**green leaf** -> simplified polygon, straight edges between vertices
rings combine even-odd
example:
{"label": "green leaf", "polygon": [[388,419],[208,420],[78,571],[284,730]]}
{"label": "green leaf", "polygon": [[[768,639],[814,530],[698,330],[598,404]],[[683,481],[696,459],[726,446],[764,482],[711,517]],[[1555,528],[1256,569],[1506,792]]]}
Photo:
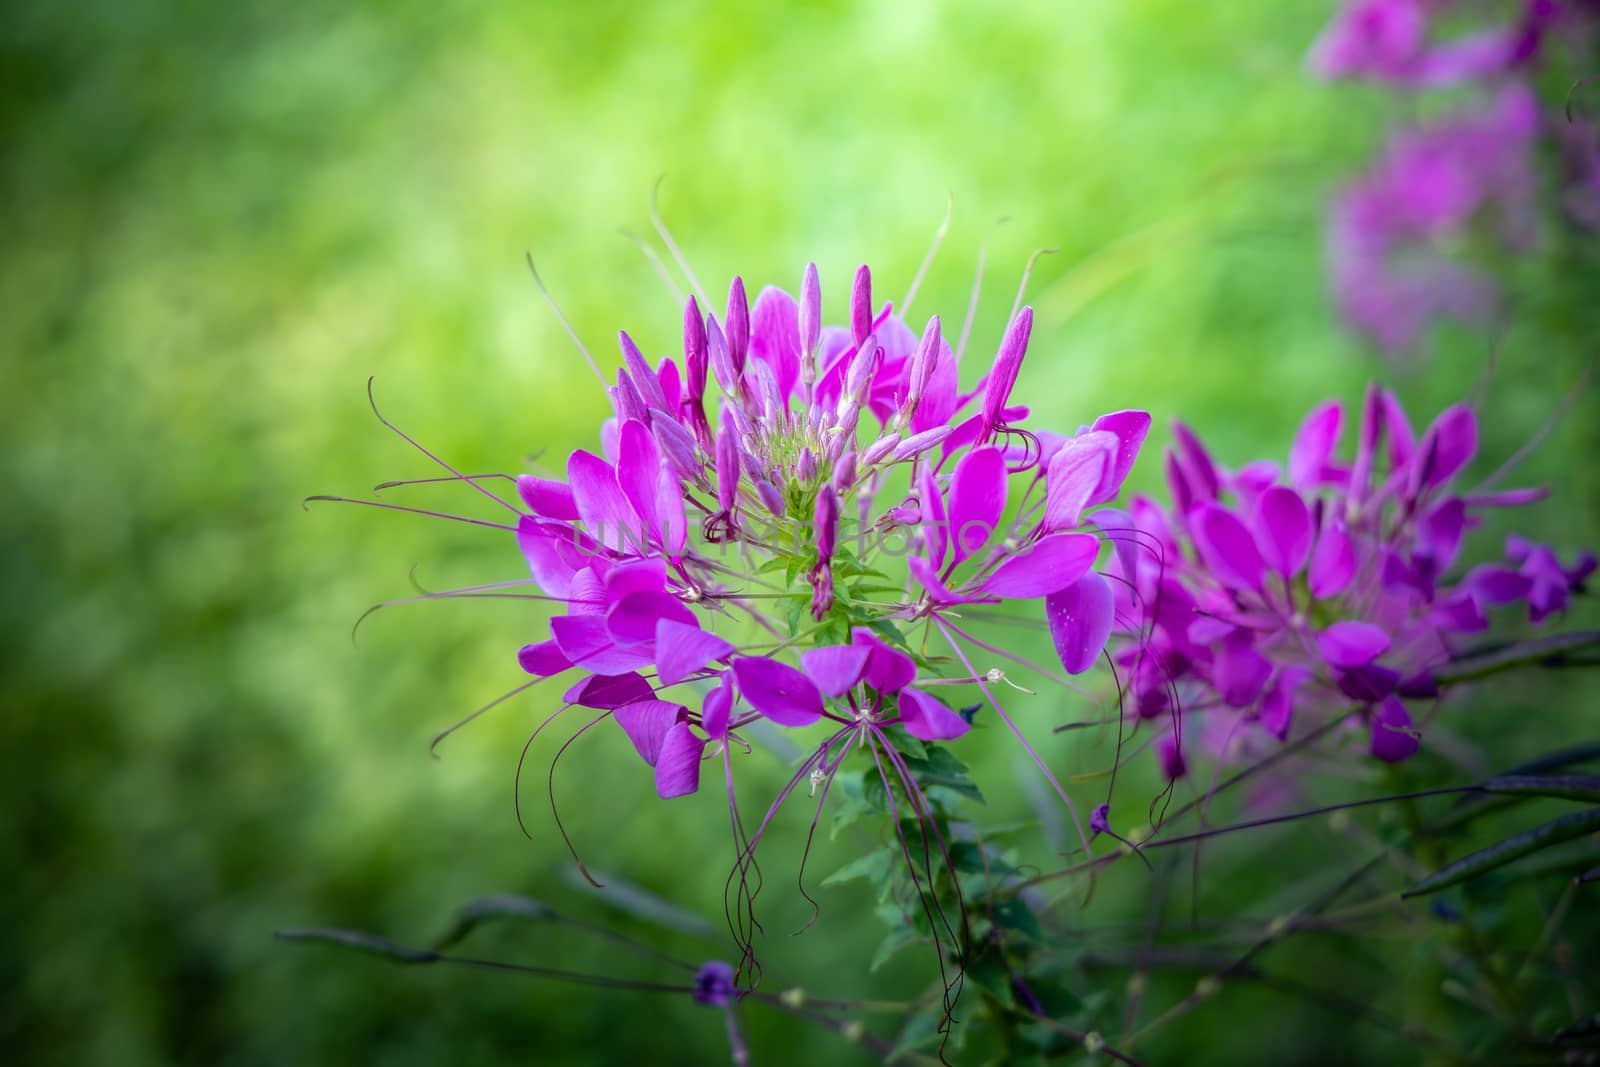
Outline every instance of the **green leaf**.
{"label": "green leaf", "polygon": [[821,884],[827,886],[843,884],[860,879],[865,879],[881,890],[895,871],[898,852],[884,846],[864,855],[848,863],[825,878]]}
{"label": "green leaf", "polygon": [[1481,788],[1487,792],[1550,797],[1600,803],[1600,777],[1588,775],[1502,775],[1484,782]]}
{"label": "green leaf", "polygon": [[1446,888],[1540,850],[1600,830],[1600,806],[1585,811],[1569,814],[1513,836],[1469,855],[1437,871],[1401,894],[1406,898],[1427,894]]}
{"label": "green leaf", "polygon": [[547,905],[532,898],[506,893],[499,893],[473,898],[458,907],[450,927],[433,944],[434,950],[442,950],[461,941],[482,922],[503,918],[538,921],[560,919],[560,915]]}
{"label": "green leaf", "polygon": [[890,726],[882,729],[882,733],[890,742],[896,750],[908,759],[915,769],[915,761],[926,761],[929,757],[929,750],[920,740],[911,735],[900,726]]}
{"label": "green leaf", "polygon": [[[911,1014],[897,1036],[893,1047],[884,1058],[885,1064],[892,1064],[908,1053],[931,1044],[939,1039],[939,1027],[944,1018],[943,1006],[937,998]],[[968,1027],[954,1027],[951,1036],[951,1045],[957,1044]]]}
{"label": "green leaf", "polygon": [[415,964],[434,963],[444,958],[437,953],[398,944],[365,931],[327,928],[279,930],[275,936],[283,940],[291,941],[327,943],[380,955],[401,962]]}
{"label": "green leaf", "polygon": [[908,924],[901,924],[893,928],[879,944],[869,965],[869,971],[876,972],[891,958],[905,948],[925,940],[925,936]]}

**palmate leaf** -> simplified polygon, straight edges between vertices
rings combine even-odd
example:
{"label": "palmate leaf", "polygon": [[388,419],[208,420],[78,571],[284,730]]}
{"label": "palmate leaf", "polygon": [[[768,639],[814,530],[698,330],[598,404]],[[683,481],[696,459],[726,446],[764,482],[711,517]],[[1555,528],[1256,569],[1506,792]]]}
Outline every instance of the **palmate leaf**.
{"label": "palmate leaf", "polygon": [[1457,884],[1469,878],[1503,866],[1517,859],[1553,845],[1600,831],[1600,806],[1561,817],[1513,836],[1469,855],[1443,868],[1409,888],[1401,895],[1407,898],[1431,893]]}

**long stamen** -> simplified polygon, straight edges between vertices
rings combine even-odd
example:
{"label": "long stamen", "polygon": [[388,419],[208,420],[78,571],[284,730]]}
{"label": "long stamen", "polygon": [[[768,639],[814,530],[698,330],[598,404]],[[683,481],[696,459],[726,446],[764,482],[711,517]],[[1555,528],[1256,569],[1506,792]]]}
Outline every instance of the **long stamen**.
{"label": "long stamen", "polygon": [[912,303],[928,270],[932,263],[948,231],[953,213],[953,193],[947,195],[947,206],[944,218],[935,232],[932,241],[913,278],[904,297],[899,306],[899,313],[902,318],[908,317]]}
{"label": "long stamen", "polygon": [[550,293],[538,272],[530,251],[526,253],[526,261],[536,286],[544,300],[584,359],[591,370],[604,389],[610,388],[610,384],[600,369],[597,363]]}
{"label": "long stamen", "polygon": [[436,749],[443,740],[456,731],[472,722],[493,708],[543,681],[543,678],[536,678],[503,694],[469,714],[450,726],[436,733],[429,743],[429,755],[435,759],[439,759]]}
{"label": "long stamen", "polygon": [[[1067,808],[1085,852],[1091,854],[1088,837],[1073,803],[1039,754],[995,699],[986,684],[980,679],[978,684],[985,697],[1008,728],[1018,740]],[[936,617],[931,617],[934,624],[969,672],[977,674],[944,621]]]}
{"label": "long stamen", "polygon": [[493,528],[515,533],[517,528],[509,525],[424,509],[386,503],[378,501],[369,501],[332,495],[319,495],[307,496],[302,502],[303,510],[310,510],[306,505],[312,502],[338,502],[412,513],[474,525]]}
{"label": "long stamen", "polygon": [[659,190],[666,177],[664,173],[657,178],[652,190],[650,204],[650,216],[652,225],[677,264],[684,274],[702,306],[708,308],[713,306],[681,250],[663,221],[659,209]]}
{"label": "long stamen", "polygon": [[624,227],[620,232],[624,237],[633,242],[646,259],[658,277],[667,288],[672,297],[674,306],[681,307],[685,304],[685,296],[672,278],[666,266],[658,254],[643,237]]}

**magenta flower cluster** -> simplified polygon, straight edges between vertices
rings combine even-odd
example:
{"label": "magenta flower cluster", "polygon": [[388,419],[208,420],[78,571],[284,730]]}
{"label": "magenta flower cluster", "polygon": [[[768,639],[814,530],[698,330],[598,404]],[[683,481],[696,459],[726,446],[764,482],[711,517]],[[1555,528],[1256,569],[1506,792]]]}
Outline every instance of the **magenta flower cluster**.
{"label": "magenta flower cluster", "polygon": [[[1477,418],[1468,406],[1445,410],[1418,438],[1394,394],[1373,385],[1362,407],[1352,459],[1336,457],[1345,418],[1342,405],[1331,401],[1310,412],[1294,440],[1286,468],[1260,461],[1231,472],[1218,464],[1190,429],[1175,423],[1176,446],[1165,456],[1171,507],[1135,497],[1128,515],[1103,510],[1096,518],[1117,539],[1118,617],[1142,633],[1139,644],[1123,653],[1138,715],[1175,722],[1160,742],[1159,754],[1170,777],[1183,773],[1182,740],[1200,735],[1226,752],[1263,734],[1281,741],[1290,737],[1301,711],[1361,707],[1373,757],[1392,762],[1407,758],[1419,749],[1421,711],[1440,695],[1432,672],[1456,654],[1462,641],[1489,628],[1491,612],[1518,604],[1535,624],[1561,611],[1596,567],[1591,553],[1565,566],[1548,547],[1512,537],[1500,562],[1462,567],[1464,541],[1487,509],[1526,505],[1544,497],[1543,489],[1461,488],[1458,483],[1477,450]],[[1212,729],[1185,729],[1185,720],[1203,716]]]}
{"label": "magenta flower cluster", "polygon": [[[1329,236],[1332,282],[1337,302],[1347,322],[1392,354],[1415,348],[1430,324],[1442,318],[1481,324],[1493,316],[1500,296],[1490,263],[1527,250],[1536,243],[1539,218],[1537,154],[1544,123],[1529,77],[1552,46],[1574,42],[1593,31],[1594,6],[1553,0],[1527,0],[1514,20],[1442,40],[1437,25],[1454,5],[1447,0],[1357,0],[1346,7],[1311,49],[1310,66],[1323,77],[1365,79],[1394,85],[1407,92],[1447,86],[1471,86],[1470,102],[1455,114],[1394,133],[1377,165],[1335,197],[1330,213]],[[1570,175],[1563,201],[1569,216],[1592,226],[1600,214],[1595,176],[1600,170],[1592,130],[1582,125],[1554,131],[1564,141]],[[1460,245],[1476,243],[1485,251],[1474,264],[1462,255]]]}
{"label": "magenta flower cluster", "polygon": [[[959,348],[952,350],[935,315],[917,336],[887,305],[875,306],[867,267],[854,277],[848,325],[824,326],[817,272],[811,267],[796,296],[768,287],[749,305],[742,280],[733,280],[722,320],[687,300],[681,357],[648,361],[625,333],[599,452],[572,452],[562,480],[523,475],[517,482],[523,509],[515,534],[537,585],[559,608],[546,637],[520,649],[521,667],[537,677],[580,671],[564,700],[615,720],[650,767],[663,798],[694,792],[708,748],[725,755],[741,728],[761,719],[789,729],[831,720],[835,733],[807,766],[815,778],[834,770],[850,740],[895,724],[921,740],[951,740],[966,732],[970,721],[930,692],[937,685],[977,684],[987,696],[1002,671],[976,672],[958,645],[951,608],[1040,597],[1067,671],[1082,671],[1097,659],[1111,630],[1113,599],[1107,582],[1093,570],[1102,539],[1086,527],[1086,512],[1115,499],[1151,422],[1144,412],[1109,413],[1073,437],[1036,434],[1020,426],[1029,410],[1010,401],[1033,328],[1031,308],[1014,314],[989,371],[970,393],[959,389]],[[969,673],[944,678],[908,638],[916,622],[939,628]],[[904,585],[878,568],[904,556]]]}

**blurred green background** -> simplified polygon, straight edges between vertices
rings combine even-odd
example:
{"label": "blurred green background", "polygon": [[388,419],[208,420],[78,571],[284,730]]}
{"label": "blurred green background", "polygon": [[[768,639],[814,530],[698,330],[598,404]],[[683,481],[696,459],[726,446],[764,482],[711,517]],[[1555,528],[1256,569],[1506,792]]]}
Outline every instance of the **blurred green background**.
{"label": "blurred green background", "polygon": [[[5,902],[0,1040],[25,1063],[725,1063],[721,1020],[688,1002],[381,962],[272,940],[287,925],[352,925],[426,941],[461,898],[493,889],[528,893],[703,959],[727,949],[661,933],[570,884],[543,790],[552,745],[529,758],[528,842],[512,818],[516,751],[555,693],[518,699],[426,754],[431,733],[520,681],[513,650],[542,629],[525,602],[484,600],[399,607],[368,620],[355,647],[350,624],[373,601],[427,587],[517,577],[523,566],[509,538],[406,516],[299,500],[433,473],[366,410],[368,375],[388,416],[462,468],[516,471],[530,453],[593,446],[606,401],[533,288],[521,259],[528,249],[578,331],[609,366],[618,327],[657,355],[676,344],[680,311],[623,230],[647,233],[651,185],[662,174],[661,209],[704,282],[796,285],[807,259],[819,263],[830,318],[838,319],[854,265],[872,262],[884,297],[903,291],[952,197],[955,223],[914,310],[960,320],[980,244],[990,265],[966,374],[986,364],[1029,253],[1051,246],[1029,289],[1040,316],[1019,393],[1062,429],[1125,405],[1196,425],[1227,463],[1281,453],[1305,409],[1383,374],[1424,419],[1471,388],[1499,346],[1483,408],[1485,472],[1529,437],[1595,354],[1596,250],[1551,222],[1542,254],[1510,267],[1517,312],[1503,335],[1441,330],[1415,365],[1386,366],[1338,329],[1323,282],[1323,199],[1375,151],[1396,105],[1381,92],[1309,81],[1300,59],[1332,5],[1113,0],[1018,4],[821,4],[783,12],[704,4],[99,2],[9,5],[0,54],[0,202],[7,248],[0,260],[0,433],[5,434],[3,739]],[[720,922],[728,846],[714,791],[663,808],[617,732],[576,747],[556,787],[586,861]],[[796,942],[793,882],[772,877],[769,968],[822,994],[869,995],[874,919],[848,891],[826,895],[823,924]],[[1557,494],[1514,522],[1566,551],[1599,540],[1593,386],[1527,466]],[[660,975],[592,938],[535,930],[473,944],[477,951],[614,974]],[[859,1056],[842,1040],[767,1012],[747,1013],[758,1064]],[[1223,1017],[1192,1030],[1185,1062],[1221,1062],[1250,1035]],[[1363,1040],[1311,1005],[1280,1017],[1308,1042]],[[980,778],[1011,768],[1016,752],[994,733],[973,748]],[[752,797],[768,796],[784,767],[761,753],[740,765]],[[473,509],[451,488],[420,488],[408,503]],[[913,954],[885,982],[926,978]],[[1157,440],[1134,479],[1155,486]]]}

